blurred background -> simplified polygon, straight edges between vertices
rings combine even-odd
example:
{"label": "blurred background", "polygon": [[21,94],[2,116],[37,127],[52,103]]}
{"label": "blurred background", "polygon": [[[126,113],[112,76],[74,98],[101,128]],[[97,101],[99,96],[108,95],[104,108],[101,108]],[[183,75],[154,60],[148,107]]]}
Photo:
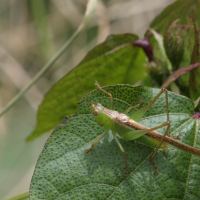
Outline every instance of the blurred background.
{"label": "blurred background", "polygon": [[[78,36],[74,42],[69,47],[63,56],[46,73],[20,100],[16,105],[0,118],[0,199],[8,198],[14,195],[28,190],[37,159],[50,133],[46,134],[28,144],[25,140],[32,132],[36,123],[37,108],[41,102],[44,95],[53,84],[79,63],[89,50],[98,44],[104,41],[109,34],[128,33],[126,32],[138,34],[142,38],[146,30],[155,17],[168,5],[174,2],[174,0],[156,0],[152,1],[146,0],[99,0],[96,12],[88,28]],[[49,59],[75,31],[81,22],[83,18],[87,2],[87,0],[19,0],[0,0],[0,110],[6,105],[9,100],[17,94],[46,63]]]}

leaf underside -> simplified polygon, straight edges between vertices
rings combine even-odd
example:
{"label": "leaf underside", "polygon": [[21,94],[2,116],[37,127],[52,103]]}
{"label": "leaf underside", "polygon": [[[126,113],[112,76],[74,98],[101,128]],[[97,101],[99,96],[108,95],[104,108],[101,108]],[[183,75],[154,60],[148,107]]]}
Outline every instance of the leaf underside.
{"label": "leaf underside", "polygon": [[[159,170],[160,174],[156,174],[152,165],[150,164],[149,159],[153,152],[153,148],[144,145],[136,141],[126,141],[119,139],[126,152],[130,173],[126,179],[124,175],[126,170],[123,155],[113,138],[110,131],[91,151],[85,154],[84,150],[90,147],[95,138],[103,132],[103,128],[98,125],[94,119],[87,104],[82,99],[79,103],[79,110],[73,115],[67,116],[63,122],[54,131],[46,143],[37,163],[30,187],[30,199],[134,199],[152,199],[156,200],[165,199],[200,199],[200,158],[174,148],[170,147],[168,151],[163,150],[159,150],[154,160]],[[185,97],[169,92],[169,109],[171,125],[170,132],[173,135],[182,134],[180,141],[194,147],[200,149],[200,137],[198,133],[200,129],[199,121],[190,117],[194,112],[194,105],[192,101]],[[148,104],[156,95],[161,90],[140,86],[136,87],[128,85],[117,85],[113,86],[107,86],[103,88],[114,96],[114,109],[123,112],[131,105],[135,105],[139,102],[140,98],[144,99],[140,107],[141,108]],[[145,114],[144,118],[139,122],[151,128],[166,122],[166,115],[165,96],[163,93],[160,97]],[[95,90],[88,94],[93,104],[98,102],[109,109],[109,98],[99,90]],[[164,134],[165,128],[157,130]],[[87,97],[83,98],[87,101]]]}

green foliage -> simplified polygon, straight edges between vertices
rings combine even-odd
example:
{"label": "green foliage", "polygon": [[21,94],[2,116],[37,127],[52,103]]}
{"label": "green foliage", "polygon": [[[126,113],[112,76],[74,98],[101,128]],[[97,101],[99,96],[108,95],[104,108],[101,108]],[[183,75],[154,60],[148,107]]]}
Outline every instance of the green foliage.
{"label": "green foliage", "polygon": [[[131,174],[126,179],[124,176],[126,170],[123,155],[113,138],[110,132],[97,144],[91,152],[85,153],[84,150],[90,147],[95,138],[102,133],[104,127],[99,127],[85,101],[81,100],[79,103],[79,110],[73,115],[67,116],[63,122],[54,131],[46,143],[44,148],[38,160],[32,180],[30,190],[30,199],[133,199],[152,199],[156,200],[168,198],[169,199],[200,199],[200,158],[170,147],[168,151],[159,150],[155,157],[155,161],[161,174],[156,174],[152,165],[150,164],[149,159],[154,150],[136,141],[126,141],[119,139],[126,152]],[[182,133],[180,141],[187,144],[200,149],[200,138],[198,135],[200,128],[199,121],[190,117],[194,112],[194,105],[192,101],[185,97],[169,92],[169,107],[171,126],[170,131],[173,136]],[[140,86],[136,87],[128,85],[105,86],[104,89],[112,94],[114,98],[114,109],[123,112],[131,105],[136,105],[141,97],[144,99],[140,108],[148,104],[156,95],[161,90]],[[165,95],[163,94],[147,112],[144,117],[140,122],[149,127],[154,127],[159,125],[166,121]],[[88,94],[93,103],[100,102],[104,107],[109,107],[109,98],[99,90],[95,90]],[[158,130],[163,133],[165,128]],[[86,96],[83,100],[87,100]]]}
{"label": "green foliage", "polygon": [[143,64],[145,62],[145,58],[144,54],[141,49],[132,46],[131,43],[139,37],[133,34],[124,34],[122,35],[111,35],[107,38],[105,42],[99,45],[89,52],[79,65],[71,71],[56,83],[49,91],[45,96],[43,101],[38,111],[38,123],[36,128],[32,135],[27,139],[29,140],[33,139],[37,137],[47,131],[53,128],[60,123],[65,116],[74,112],[77,108],[77,97],[74,96],[79,94],[79,96],[84,94],[83,90],[75,74],[76,71],[83,84],[87,89],[88,92],[95,88],[93,83],[96,79],[102,85],[114,84],[121,83],[127,83],[134,84],[145,77],[145,72]]}
{"label": "green foliage", "polygon": [[[172,63],[173,70],[183,67],[189,66],[191,64],[200,62],[199,55],[199,47],[198,43],[199,37],[196,41],[195,36],[194,25],[190,16],[191,14],[195,21],[197,28],[199,28],[200,22],[200,2],[197,0],[190,0],[192,1],[184,0],[180,0],[182,1],[177,1],[166,8],[153,22],[150,26],[160,34],[165,36],[164,39],[166,51],[169,58]],[[181,94],[192,98],[194,102],[200,95],[200,91],[199,89],[200,85],[200,81],[199,77],[200,73],[200,68],[191,70],[193,71],[184,75],[179,78],[176,83],[180,90]],[[153,42],[154,50],[154,54],[158,64],[162,67],[165,65],[160,57],[159,51],[154,41]],[[162,75],[163,79],[166,79],[170,74],[165,70]],[[180,20],[175,24],[179,25],[176,27],[172,25],[177,19]],[[173,27],[169,28],[171,26]]]}

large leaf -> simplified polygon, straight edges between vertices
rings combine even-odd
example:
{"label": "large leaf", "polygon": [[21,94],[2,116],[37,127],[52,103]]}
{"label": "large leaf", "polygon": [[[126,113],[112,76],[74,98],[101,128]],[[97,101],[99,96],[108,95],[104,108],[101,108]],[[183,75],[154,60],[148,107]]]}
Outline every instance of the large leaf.
{"label": "large leaf", "polygon": [[[87,104],[82,99],[79,103],[79,110],[73,115],[67,116],[61,125],[56,128],[46,143],[44,148],[38,160],[31,183],[30,190],[30,199],[98,199],[152,199],[156,200],[165,199],[179,199],[196,200],[200,198],[200,158],[170,147],[168,151],[163,150],[159,150],[155,157],[155,162],[159,170],[160,174],[155,173],[152,165],[150,164],[149,159],[153,152],[153,149],[136,141],[120,141],[124,148],[127,156],[130,173],[126,179],[124,175],[126,170],[123,155],[113,138],[110,132],[96,145],[92,151],[85,153],[84,150],[90,147],[93,141],[103,132],[103,128],[97,124]],[[192,101],[185,97],[169,92],[169,107],[171,126],[170,131],[173,136],[182,133],[180,141],[187,144],[200,149],[200,137],[197,135],[200,130],[199,120],[191,117],[194,112],[194,105]],[[103,88],[114,96],[114,109],[123,112],[131,105],[135,105],[139,102],[140,98],[144,98],[140,108],[148,104],[156,95],[161,90],[140,86],[136,87],[128,85],[117,85],[113,86],[107,86]],[[144,117],[140,122],[149,127],[154,127],[166,122],[166,115],[165,96],[163,93],[161,96],[146,113]],[[93,103],[101,102],[104,107],[109,107],[109,98],[99,90],[95,90],[88,95]],[[162,133],[166,130],[164,128],[158,130]]]}
{"label": "large leaf", "polygon": [[56,83],[49,91],[45,96],[43,101],[38,110],[37,123],[38,123],[36,129],[28,139],[30,140],[36,137],[53,128],[61,122],[64,117],[68,114],[75,112],[77,108],[77,97],[74,95],[81,95],[84,93],[82,88],[75,74],[76,71],[83,84],[90,92],[94,87],[94,80],[98,80],[100,84],[105,85],[110,84],[125,83],[134,84],[145,76],[143,63],[145,63],[145,57],[143,52],[140,48],[131,46],[131,43],[138,38],[136,35],[130,34],[124,34],[122,35],[112,35],[107,38],[105,42],[99,45],[89,52],[83,60],[75,69],[71,71]]}

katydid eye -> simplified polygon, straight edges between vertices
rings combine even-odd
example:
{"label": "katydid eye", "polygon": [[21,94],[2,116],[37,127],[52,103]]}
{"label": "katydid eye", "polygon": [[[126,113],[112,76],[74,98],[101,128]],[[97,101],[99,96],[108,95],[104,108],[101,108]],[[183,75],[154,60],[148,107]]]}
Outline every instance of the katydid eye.
{"label": "katydid eye", "polygon": [[98,110],[94,110],[93,113],[96,117],[98,114]]}

